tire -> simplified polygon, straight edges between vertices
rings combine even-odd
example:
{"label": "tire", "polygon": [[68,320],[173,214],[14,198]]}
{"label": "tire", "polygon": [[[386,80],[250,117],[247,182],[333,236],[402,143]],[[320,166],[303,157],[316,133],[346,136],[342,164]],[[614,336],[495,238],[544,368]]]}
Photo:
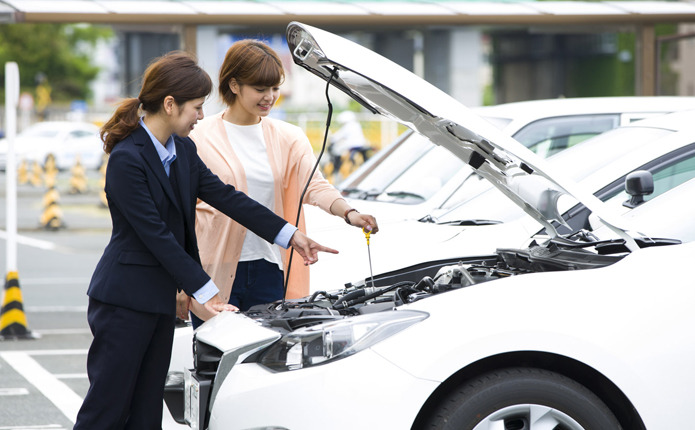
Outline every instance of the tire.
{"label": "tire", "polygon": [[509,430],[617,430],[622,429],[615,417],[604,403],[588,389],[574,381],[557,373],[533,368],[510,368],[491,372],[466,382],[444,399],[432,415],[426,429],[435,430],[486,430],[490,429]]}

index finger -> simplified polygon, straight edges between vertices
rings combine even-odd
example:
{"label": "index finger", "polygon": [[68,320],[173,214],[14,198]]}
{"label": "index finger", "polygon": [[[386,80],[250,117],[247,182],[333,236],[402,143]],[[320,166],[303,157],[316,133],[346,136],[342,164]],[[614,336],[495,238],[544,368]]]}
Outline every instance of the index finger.
{"label": "index finger", "polygon": [[330,253],[334,254],[338,254],[339,252],[339,251],[332,248],[327,247],[322,245],[319,245],[319,248],[316,250],[318,251]]}

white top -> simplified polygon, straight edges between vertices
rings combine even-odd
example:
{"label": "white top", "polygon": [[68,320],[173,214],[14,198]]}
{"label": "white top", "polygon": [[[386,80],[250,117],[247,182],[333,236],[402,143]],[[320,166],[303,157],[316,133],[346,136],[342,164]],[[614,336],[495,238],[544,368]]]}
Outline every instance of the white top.
{"label": "white top", "polygon": [[[266,146],[263,135],[261,123],[248,126],[242,126],[224,121],[227,136],[232,148],[244,167],[249,196],[274,212],[274,178],[269,163]],[[242,249],[240,261],[249,261],[263,259],[276,264],[282,270],[282,259],[279,247],[269,243],[247,229]]]}

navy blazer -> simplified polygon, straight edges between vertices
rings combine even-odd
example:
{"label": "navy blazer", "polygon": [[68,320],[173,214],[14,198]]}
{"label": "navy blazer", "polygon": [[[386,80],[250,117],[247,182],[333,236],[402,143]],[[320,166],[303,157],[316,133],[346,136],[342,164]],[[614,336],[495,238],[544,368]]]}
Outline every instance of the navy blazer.
{"label": "navy blazer", "polygon": [[210,279],[201,267],[195,231],[195,206],[198,197],[271,243],[287,222],[233,186],[225,184],[209,170],[198,156],[195,145],[190,138],[175,138],[177,156],[172,169],[179,189],[175,191],[149,135],[143,127],[139,126],[134,132],[114,147],[108,160],[105,189],[112,220],[112,236],[94,272],[87,293],[93,299],[138,311],[175,315],[177,290],[182,289],[190,296]]}

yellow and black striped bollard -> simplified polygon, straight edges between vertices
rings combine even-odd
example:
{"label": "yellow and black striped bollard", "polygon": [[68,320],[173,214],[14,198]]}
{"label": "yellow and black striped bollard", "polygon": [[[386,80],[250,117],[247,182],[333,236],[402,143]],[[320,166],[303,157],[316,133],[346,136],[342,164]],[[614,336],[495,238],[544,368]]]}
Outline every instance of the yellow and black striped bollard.
{"label": "yellow and black striped bollard", "polygon": [[37,339],[39,336],[28,329],[26,316],[24,312],[21,291],[19,285],[18,272],[9,272],[6,279],[2,308],[0,312],[0,340],[22,339]]}
{"label": "yellow and black striped bollard", "polygon": [[47,191],[44,195],[43,200],[44,211],[40,218],[40,223],[42,227],[48,230],[57,230],[64,227],[62,210],[59,205],[60,195],[55,185],[56,180],[55,175],[50,175],[46,174],[46,181]]}

